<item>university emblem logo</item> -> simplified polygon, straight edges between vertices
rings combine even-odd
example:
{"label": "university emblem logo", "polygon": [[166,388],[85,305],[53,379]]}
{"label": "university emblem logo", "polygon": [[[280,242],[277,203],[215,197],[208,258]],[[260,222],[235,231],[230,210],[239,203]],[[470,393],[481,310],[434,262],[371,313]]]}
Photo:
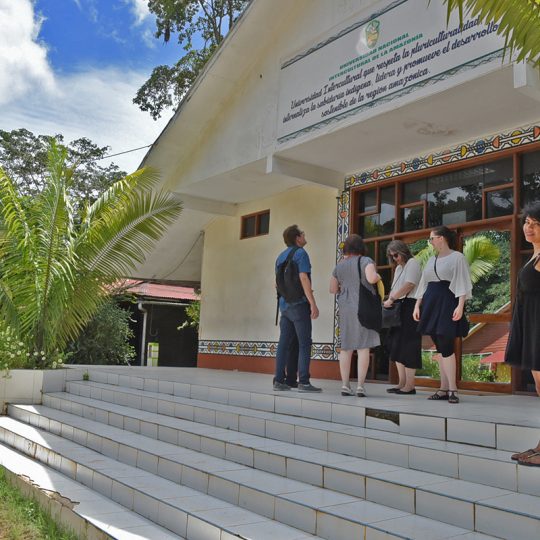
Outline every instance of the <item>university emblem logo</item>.
{"label": "university emblem logo", "polygon": [[380,30],[380,22],[377,20],[373,20],[365,27],[366,43],[369,49],[373,49],[376,45],[379,38]]}

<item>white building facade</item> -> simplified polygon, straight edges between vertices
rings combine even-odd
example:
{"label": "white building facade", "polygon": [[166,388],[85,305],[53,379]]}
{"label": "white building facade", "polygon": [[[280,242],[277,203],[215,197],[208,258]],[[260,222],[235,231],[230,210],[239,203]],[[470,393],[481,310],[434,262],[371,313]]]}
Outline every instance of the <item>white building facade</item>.
{"label": "white building facade", "polygon": [[[430,227],[444,223],[456,229],[461,240],[485,230],[507,240],[511,256],[507,264],[512,280],[528,248],[519,240],[519,210],[540,188],[540,84],[537,71],[524,64],[514,64],[505,52],[495,22],[485,25],[472,19],[446,21],[446,7],[438,0],[403,0],[376,2],[356,0],[253,0],[206,68],[142,163],[160,170],[165,186],[184,202],[183,215],[139,273],[140,277],[200,284],[202,292],[198,366],[272,372],[278,335],[275,319],[274,261],[283,246],[282,231],[295,222],[306,232],[315,295],[321,315],[313,324],[312,377],[339,378],[336,356],[339,340],[333,296],[326,291],[343,239],[352,231],[363,235],[387,283],[390,279],[390,269],[384,255],[387,243],[395,237],[413,243],[428,236]],[[507,326],[508,314],[483,308],[475,323]],[[522,383],[516,374],[512,383],[499,383],[501,391],[517,390]],[[384,379],[385,370],[372,369],[372,376]]]}

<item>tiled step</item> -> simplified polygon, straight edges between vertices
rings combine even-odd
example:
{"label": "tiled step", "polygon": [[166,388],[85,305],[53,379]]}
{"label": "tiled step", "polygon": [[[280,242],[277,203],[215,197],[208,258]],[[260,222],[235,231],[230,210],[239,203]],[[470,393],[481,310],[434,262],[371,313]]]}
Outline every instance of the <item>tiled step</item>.
{"label": "tiled step", "polygon": [[[34,425],[39,425],[61,434],[63,425],[68,432],[77,425],[81,430],[83,425],[95,435],[99,432],[106,436],[92,420],[85,421],[65,411],[70,407],[87,419],[93,418],[106,424],[112,419],[118,425],[128,426],[154,438],[241,463],[248,466],[385,505],[394,508],[472,530],[475,526],[475,520],[484,513],[483,500],[490,502],[496,497],[512,495],[511,491],[476,485],[471,482],[452,480],[444,476],[424,473],[356,458],[346,457],[337,453],[315,450],[287,443],[273,444],[261,437],[238,434],[222,428],[212,428],[183,420],[169,418],[146,412],[140,413],[125,407],[102,403],[91,399],[72,396],[72,401],[48,395],[46,401],[62,407],[63,411],[33,406],[10,406],[10,415]],[[530,496],[527,500],[530,507],[538,506],[540,511],[540,498]],[[158,445],[153,451],[157,457],[161,453]]]}
{"label": "tiled step", "polygon": [[[204,494],[193,488],[183,486],[139,468],[118,461],[89,448],[98,441],[99,437],[87,436],[86,442],[89,447],[62,438],[45,431],[20,423],[12,418],[0,417],[0,440],[39,462],[43,463],[125,507],[189,540],[231,540],[235,538],[251,537],[296,540],[313,540],[318,538],[217,498]],[[159,539],[159,536],[143,536],[143,538]],[[77,430],[77,436],[82,435],[82,430]],[[147,445],[151,446],[152,442],[147,440]]]}
{"label": "tiled step", "polygon": [[3,445],[0,445],[0,463],[12,477],[18,487],[25,495],[33,498],[62,525],[75,533],[77,537],[89,540],[104,540],[110,538],[120,540],[140,540],[148,537],[157,540],[182,540],[182,538],[118,504],[113,502],[108,498],[69,478],[62,474]]}
{"label": "tiled step", "polygon": [[[332,540],[364,538],[447,538],[462,537],[471,531],[352,497],[308,485],[212,457],[133,433],[127,433],[118,428],[102,425],[89,419],[73,418],[79,425],[75,428],[56,420],[48,421],[50,430],[58,430],[66,436],[72,435],[73,439],[105,454],[111,454],[120,461],[137,464],[137,472],[131,470],[131,476],[146,474],[154,478],[153,493],[149,493],[148,477],[143,484],[146,492],[142,495],[146,500],[154,496],[154,504],[168,504],[167,494],[178,497],[174,488],[184,491],[186,485],[235,505],[253,510],[261,521],[263,515],[299,529]],[[130,465],[121,465],[112,458],[98,455],[92,450],[76,451],[77,443],[63,440],[47,431],[23,425],[12,418],[0,419],[0,438],[12,438],[16,446],[36,455],[37,459],[60,460],[60,466],[69,469],[75,465],[77,473],[91,481],[93,486],[96,482],[110,486],[115,480],[111,469],[124,469]],[[535,526],[535,519],[519,520],[518,533],[528,534]],[[160,472],[170,478],[183,484],[181,488],[167,480],[151,475]],[[134,509],[141,512],[153,506],[146,501],[144,508]],[[12,408],[24,417],[24,408]],[[29,421],[33,415],[26,409]],[[47,420],[41,420],[46,428]]]}
{"label": "tiled step", "polygon": [[[295,444],[398,466],[532,495],[540,495],[540,469],[525,469],[509,459],[512,453],[474,445],[450,442],[349,425],[353,418],[344,415],[334,417],[333,421],[317,420],[284,414],[268,412],[196,399],[92,382],[69,382],[67,388],[71,394],[83,397],[90,396],[104,403],[109,403],[158,414],[163,418],[170,416]],[[67,399],[67,395],[61,393],[45,396],[44,403],[81,415],[79,406],[60,403],[53,405],[55,399]],[[110,412],[111,423],[130,430],[138,426],[137,421],[124,423]]]}
{"label": "tiled step", "polygon": [[[477,445],[512,452],[535,446],[540,438],[540,428],[525,412],[521,421],[517,423],[512,415],[506,419],[502,411],[494,415],[491,408],[488,415],[484,406],[467,404],[467,414],[459,415],[460,407],[452,409],[452,416],[448,415],[448,403],[430,402],[429,407],[412,407],[410,399],[404,404],[403,400],[390,396],[383,400],[377,398],[360,400],[334,395],[329,401],[327,394],[309,394],[294,392],[251,391],[223,387],[231,381],[226,376],[219,386],[187,382],[170,381],[153,378],[142,369],[135,375],[124,375],[103,370],[89,369],[90,381],[112,385],[117,390],[128,389],[181,397],[224,405],[235,405],[243,408],[340,423],[432,439]],[[416,396],[412,400],[418,398],[425,404],[424,397]]]}

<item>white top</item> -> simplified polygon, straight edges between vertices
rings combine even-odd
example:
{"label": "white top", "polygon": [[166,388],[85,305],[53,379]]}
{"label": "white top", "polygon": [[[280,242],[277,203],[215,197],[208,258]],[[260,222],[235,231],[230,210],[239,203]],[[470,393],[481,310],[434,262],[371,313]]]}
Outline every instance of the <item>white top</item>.
{"label": "white top", "polygon": [[[472,296],[472,285],[469,266],[463,254],[457,251],[452,251],[450,254],[443,257],[431,257],[428,261],[423,271],[422,276],[415,295],[417,299],[422,298],[427,288],[428,283],[434,281],[450,281],[449,288],[456,298],[464,296],[469,300]],[[435,274],[435,259],[437,272]]]}
{"label": "white top", "polygon": [[[408,295],[403,295],[399,298],[404,298],[407,296],[411,298],[415,298],[416,291],[422,274],[420,266],[417,260],[413,257],[411,257],[404,266],[398,265],[396,267],[392,284],[391,291],[398,291],[406,283],[410,283],[414,285],[414,288],[410,291]],[[394,294],[391,298],[396,298]]]}

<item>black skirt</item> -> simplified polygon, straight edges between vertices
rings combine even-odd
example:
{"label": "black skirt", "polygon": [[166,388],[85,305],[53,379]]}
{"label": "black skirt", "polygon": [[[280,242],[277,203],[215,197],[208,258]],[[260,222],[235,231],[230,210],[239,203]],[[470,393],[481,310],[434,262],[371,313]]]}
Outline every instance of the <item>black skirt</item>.
{"label": "black skirt", "polygon": [[400,312],[401,322],[401,327],[394,327],[390,329],[387,336],[388,342],[388,347],[390,360],[401,363],[407,368],[418,369],[422,369],[421,342],[421,334],[417,331],[418,324],[412,317],[416,301],[411,298],[406,298],[398,301],[402,303]]}
{"label": "black skirt", "polygon": [[450,281],[436,281],[434,282],[429,282],[422,301],[420,319],[418,327],[418,332],[423,335],[436,335],[452,337],[464,337],[468,335],[469,324],[464,314],[459,321],[452,321],[453,312],[458,305],[458,300],[449,288]]}

